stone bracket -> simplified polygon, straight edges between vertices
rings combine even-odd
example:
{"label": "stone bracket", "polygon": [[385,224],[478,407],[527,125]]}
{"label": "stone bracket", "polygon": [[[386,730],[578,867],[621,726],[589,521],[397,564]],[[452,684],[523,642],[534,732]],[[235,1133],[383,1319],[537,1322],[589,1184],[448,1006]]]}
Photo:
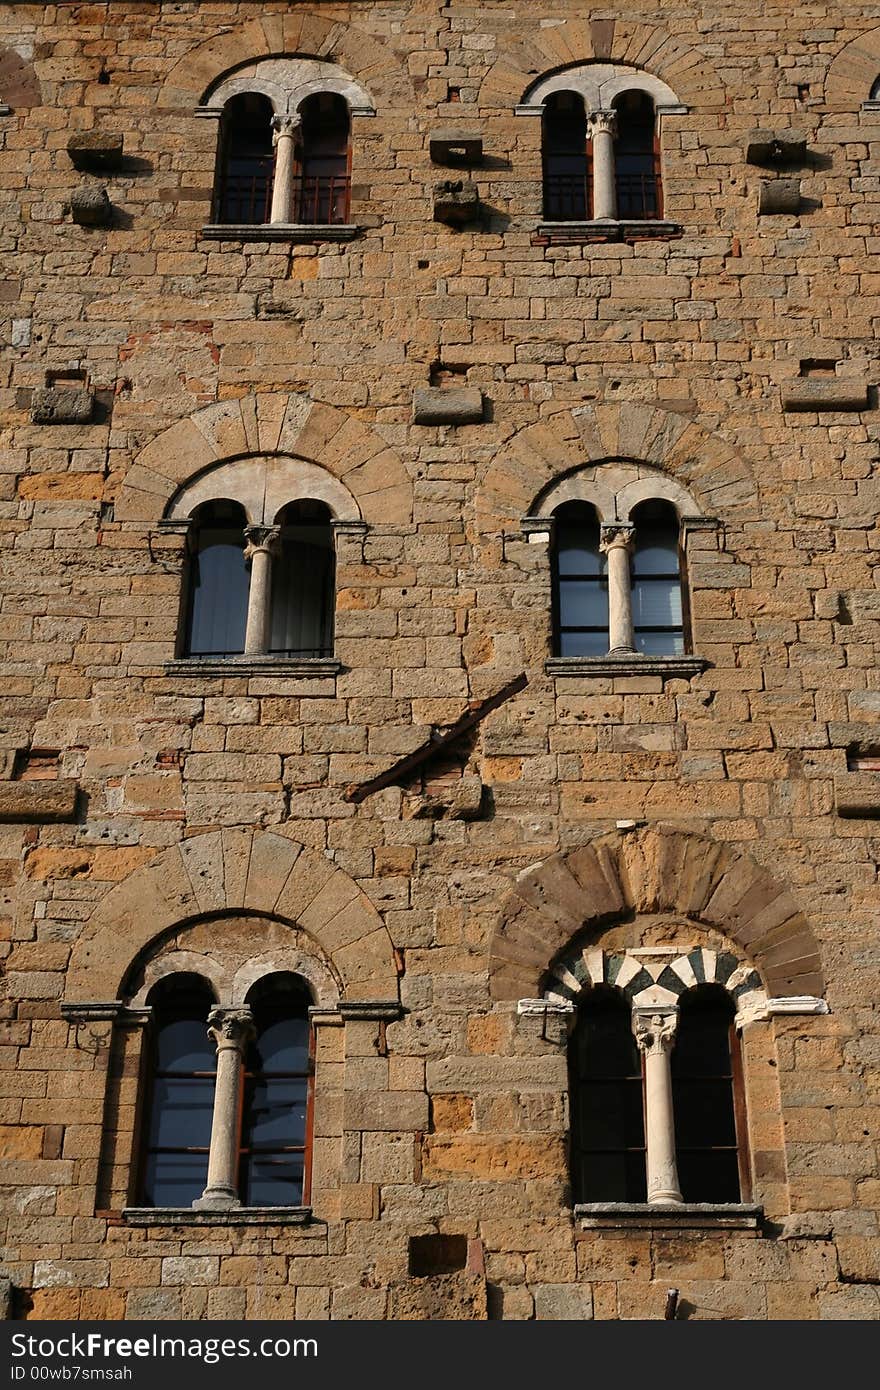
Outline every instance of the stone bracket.
{"label": "stone bracket", "polygon": [[451,166],[480,164],[483,156],[483,141],[480,135],[445,129],[431,132],[429,136],[429,153],[432,163]]}
{"label": "stone bracket", "polygon": [[477,388],[419,387],[413,393],[413,423],[419,425],[465,425],[482,423],[484,415],[484,404],[482,392]]}
{"label": "stone bracket", "polygon": [[75,168],[82,171],[117,169],[122,165],[123,159],[124,139],[123,134],[98,130],[76,132],[67,142],[67,152]]}
{"label": "stone bracket", "polygon": [[834,777],[835,810],[840,817],[873,819],[880,818],[880,773],[864,772],[857,771],[838,774]]}
{"label": "stone bracket", "polygon": [[863,381],[837,378],[832,380],[804,378],[782,384],[782,408],[787,411],[841,412],[846,411],[863,411],[869,408],[868,384]]}
{"label": "stone bracket", "polygon": [[394,1000],[382,1001],[353,1001],[341,1001],[338,1007],[339,1013],[343,1021],[379,1021],[394,1022],[403,1017],[406,1011],[400,1003]]}

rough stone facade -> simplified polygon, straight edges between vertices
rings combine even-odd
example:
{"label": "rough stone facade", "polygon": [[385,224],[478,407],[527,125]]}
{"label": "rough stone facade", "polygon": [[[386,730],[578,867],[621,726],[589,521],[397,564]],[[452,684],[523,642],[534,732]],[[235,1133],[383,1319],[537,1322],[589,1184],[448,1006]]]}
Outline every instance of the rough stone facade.
{"label": "rough stone facade", "polygon": [[[863,764],[880,751],[877,343],[880,320],[880,110],[868,99],[880,71],[880,3],[671,0],[591,9],[575,0],[312,2],[7,4],[0,9],[0,336],[3,695],[0,797],[5,983],[0,1146],[12,1315],[37,1318],[660,1318],[671,1286],[683,1317],[876,1319],[880,1314],[877,1019],[880,774]],[[580,942],[605,952],[658,945],[728,951],[757,972],[767,998],[824,998],[828,1014],[758,1013],[742,1030],[753,1198],[764,1210],[756,1227],[659,1218],[596,1228],[573,1214],[567,1163],[568,1101],[564,1015],[518,1002],[543,996],[552,966]],[[144,964],[173,949],[202,955],[220,975],[249,957],[298,952],[318,1003],[311,1221],[254,1225],[231,1216],[198,1225],[126,1219],[137,1141],[140,1029],[98,1004],[134,1000]],[[336,668],[176,660],[186,526],[168,520],[178,491],[218,463],[291,459],[355,501],[337,536]],[[693,666],[553,670],[549,553],[540,498],[562,476],[623,461],[681,485],[695,505],[686,551]],[[195,111],[222,76],[276,55],[328,60],[369,96],[375,112],[352,120],[352,239],[207,237],[218,125]],[[516,111],[540,77],[590,62],[632,66],[667,84],[680,106],[661,119],[666,236],[567,240],[541,231],[541,119]],[[478,218],[456,227],[435,220],[430,135],[439,128],[482,139]],[[527,683],[435,759],[359,800],[352,792],[525,672]],[[782,212],[760,189],[779,174],[746,159],[753,130],[789,131],[806,143]],[[415,424],[413,397],[427,387],[483,393],[482,421]],[[89,422],[33,421],[34,398],[69,375],[93,403]],[[79,225],[69,209],[80,185],[108,190],[110,225]],[[102,131],[113,157],[90,170],[74,168],[68,141]],[[413,1263],[414,1240],[435,1235],[435,1265]]]}

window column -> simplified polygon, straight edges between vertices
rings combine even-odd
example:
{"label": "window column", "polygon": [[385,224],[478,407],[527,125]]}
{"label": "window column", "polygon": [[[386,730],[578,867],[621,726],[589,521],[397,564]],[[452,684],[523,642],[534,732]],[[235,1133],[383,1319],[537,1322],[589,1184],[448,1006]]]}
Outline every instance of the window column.
{"label": "window column", "polygon": [[675,1205],[684,1203],[677,1172],[671,1070],[671,1053],[674,1045],[678,1019],[678,1007],[670,1008],[633,1008],[632,1025],[636,1042],[645,1059],[645,1120],[647,1163],[647,1199],[649,1204]]}
{"label": "window column", "polygon": [[593,146],[593,220],[616,220],[617,214],[614,144],[617,118],[614,110],[599,110],[589,113],[587,125]]}
{"label": "window column", "polygon": [[198,1209],[231,1209],[241,1205],[238,1193],[238,1163],[240,1140],[240,1120],[245,1051],[254,1034],[254,1023],[250,1009],[246,1007],[234,1008],[214,1007],[208,1015],[208,1033],[217,1046],[217,1066],[207,1180],[204,1192],[192,1205]]}
{"label": "window column", "polygon": [[273,133],[273,143],[276,153],[270,217],[270,224],[290,224],[293,219],[293,200],[296,163],[296,148],[303,118],[297,113],[274,116],[272,121]]}
{"label": "window column", "polygon": [[601,549],[608,558],[609,654],[634,652],[634,647],[630,569],[630,562],[635,530],[633,524],[616,522],[601,525]]}
{"label": "window column", "polygon": [[272,556],[280,537],[280,527],[261,524],[250,524],[245,529],[246,544],[244,555],[251,565],[251,574],[244,651],[244,655],[265,655],[268,648],[269,626],[271,607],[271,574]]}

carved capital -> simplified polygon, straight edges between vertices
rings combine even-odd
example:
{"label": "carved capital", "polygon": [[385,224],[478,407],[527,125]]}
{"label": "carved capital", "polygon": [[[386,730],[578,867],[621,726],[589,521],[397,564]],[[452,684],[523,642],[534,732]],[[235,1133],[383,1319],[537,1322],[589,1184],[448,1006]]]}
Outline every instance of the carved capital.
{"label": "carved capital", "polygon": [[588,134],[592,139],[597,135],[607,135],[614,139],[617,133],[617,113],[611,109],[594,111],[589,114],[587,120]]}
{"label": "carved capital", "polygon": [[227,1007],[214,1007],[208,1015],[208,1033],[219,1051],[232,1048],[242,1052],[254,1035],[255,1030],[253,1018],[250,1009],[246,1007],[231,1008]]}
{"label": "carved capital", "polygon": [[244,554],[246,560],[251,560],[256,553],[261,552],[271,553],[276,546],[280,536],[280,527],[257,523],[246,526],[245,531],[246,544]]}
{"label": "carved capital", "polygon": [[614,549],[623,549],[630,550],[634,541],[635,529],[634,524],[622,522],[615,522],[611,523],[603,523],[600,532],[600,547],[604,554]]}
{"label": "carved capital", "polygon": [[273,139],[273,147],[277,145],[282,138],[289,138],[296,139],[302,128],[302,116],[298,113],[287,114],[275,114],[272,119]]}
{"label": "carved capital", "polygon": [[675,1042],[679,1012],[677,1007],[673,1009],[633,1009],[632,1026],[636,1042],[641,1052],[646,1056],[669,1055]]}

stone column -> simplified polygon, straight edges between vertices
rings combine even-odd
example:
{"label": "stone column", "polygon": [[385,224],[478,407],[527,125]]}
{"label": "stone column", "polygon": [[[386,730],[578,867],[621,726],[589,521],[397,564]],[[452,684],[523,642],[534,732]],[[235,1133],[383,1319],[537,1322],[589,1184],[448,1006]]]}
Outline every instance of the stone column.
{"label": "stone column", "polygon": [[265,655],[268,643],[271,597],[271,571],[272,555],[280,535],[280,527],[253,523],[245,528],[246,545],[244,553],[251,566],[251,575],[244,651],[244,655]]}
{"label": "stone column", "polygon": [[614,110],[597,110],[588,115],[588,134],[593,144],[592,176],[593,180],[593,220],[614,220],[617,216],[614,147],[617,118]]}
{"label": "stone column", "polygon": [[626,653],[634,651],[630,566],[630,558],[635,527],[628,523],[602,524],[600,542],[602,551],[608,556],[609,642],[609,653]]}
{"label": "stone column", "polygon": [[638,1046],[645,1058],[645,1098],[647,1165],[647,1195],[649,1204],[674,1205],[683,1203],[677,1172],[670,1058],[678,1022],[678,1008],[653,1009],[649,1008],[634,1008],[632,1018],[633,1031]]}
{"label": "stone column", "polygon": [[254,1025],[250,1009],[246,1007],[232,1008],[214,1007],[208,1015],[208,1033],[217,1046],[217,1068],[207,1180],[203,1195],[192,1204],[195,1209],[229,1209],[241,1206],[237,1189],[241,1099],[245,1050],[254,1033]]}
{"label": "stone column", "polygon": [[270,218],[271,224],[289,224],[293,219],[294,195],[294,181],[296,166],[296,149],[303,120],[298,113],[274,116],[272,121],[273,131],[273,145],[276,151]]}

